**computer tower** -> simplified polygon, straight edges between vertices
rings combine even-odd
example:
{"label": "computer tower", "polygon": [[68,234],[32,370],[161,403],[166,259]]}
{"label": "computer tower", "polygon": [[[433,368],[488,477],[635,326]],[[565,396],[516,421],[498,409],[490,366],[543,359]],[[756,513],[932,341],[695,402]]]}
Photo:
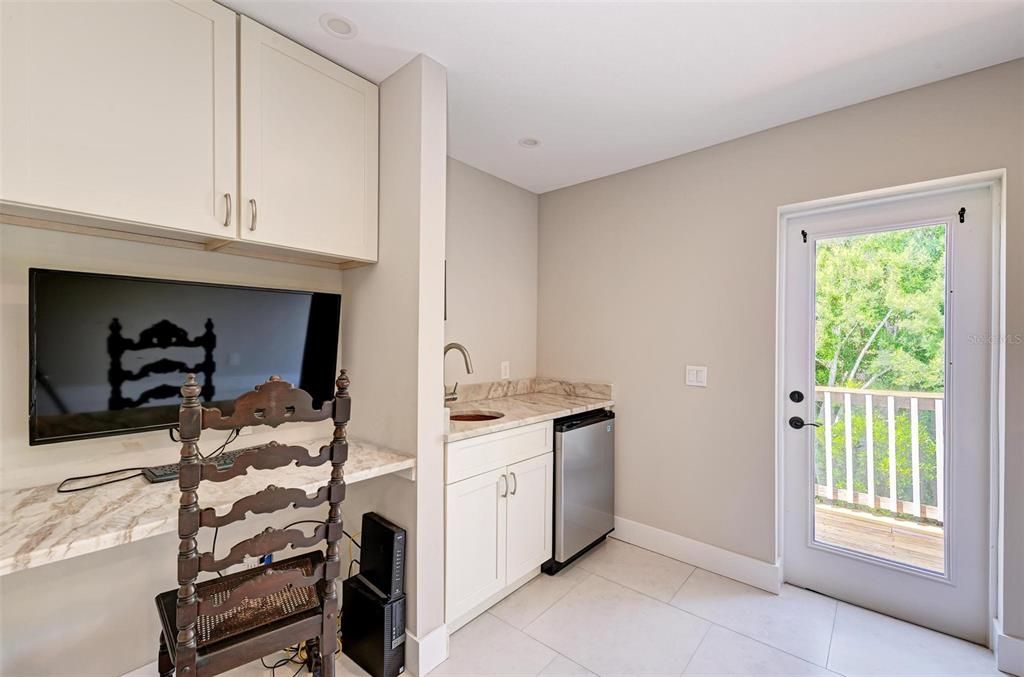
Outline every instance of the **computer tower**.
{"label": "computer tower", "polygon": [[401,595],[393,599],[387,599],[378,593],[359,574],[343,581],[343,590],[341,626],[342,632],[342,651],[373,677],[396,677],[405,671],[404,657],[405,629],[405,596]]}
{"label": "computer tower", "polygon": [[404,594],[404,578],[406,539],[406,531],[378,514],[370,512],[362,515],[362,524],[359,571],[361,576],[385,598],[394,599]]}

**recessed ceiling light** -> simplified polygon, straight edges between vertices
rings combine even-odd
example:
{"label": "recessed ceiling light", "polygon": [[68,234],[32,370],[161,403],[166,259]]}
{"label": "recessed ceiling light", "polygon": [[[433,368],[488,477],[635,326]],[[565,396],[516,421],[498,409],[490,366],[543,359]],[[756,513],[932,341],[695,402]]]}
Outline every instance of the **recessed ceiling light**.
{"label": "recessed ceiling light", "polygon": [[334,37],[342,39],[352,39],[356,37],[358,33],[358,27],[350,20],[335,14],[325,14],[321,16],[319,21],[322,28],[328,33]]}
{"label": "recessed ceiling light", "polygon": [[538,139],[527,137],[519,139],[518,144],[525,148],[534,148],[540,145],[540,141]]}

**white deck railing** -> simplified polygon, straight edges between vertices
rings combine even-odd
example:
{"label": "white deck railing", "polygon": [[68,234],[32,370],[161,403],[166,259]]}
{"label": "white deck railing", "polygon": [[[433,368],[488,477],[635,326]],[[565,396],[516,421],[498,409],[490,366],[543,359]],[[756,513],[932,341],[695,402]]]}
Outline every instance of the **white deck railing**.
{"label": "white deck railing", "polygon": [[[816,401],[823,404],[819,420],[824,430],[824,467],[825,484],[816,484],[817,496],[943,521],[944,489],[944,442],[943,393],[930,393],[855,389],[817,386]],[[897,465],[897,411],[909,408],[912,496],[911,501],[901,500],[895,495],[898,486]],[[921,410],[934,410],[935,476],[934,500],[926,504],[922,498],[921,441]],[[845,482],[843,488],[837,488],[834,483],[833,466],[833,407],[838,404],[838,414],[843,420],[845,460]],[[855,444],[862,442],[866,452],[866,492],[856,491],[854,485]],[[885,423],[887,427],[887,448],[876,450],[874,442],[875,404],[885,402]],[[875,485],[875,461],[877,453],[887,453],[889,477],[887,495],[878,495]],[[855,440],[853,434],[854,407],[862,405],[871,414],[864,417],[864,440]]]}

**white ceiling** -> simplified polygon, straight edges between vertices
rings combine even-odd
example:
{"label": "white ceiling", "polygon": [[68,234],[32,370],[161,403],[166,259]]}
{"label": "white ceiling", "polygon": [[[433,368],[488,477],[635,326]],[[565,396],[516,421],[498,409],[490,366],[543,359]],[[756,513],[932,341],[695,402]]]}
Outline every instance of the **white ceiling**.
{"label": "white ceiling", "polygon": [[[449,155],[537,193],[626,170],[802,118],[1024,56],[1024,2],[667,3],[349,2],[334,0],[223,0],[226,5],[267,25],[373,81],[380,82],[420,52],[447,66],[449,81]],[[340,40],[321,30],[318,17],[329,11],[352,20],[359,30],[355,40]],[[516,143],[522,136],[541,139],[541,146],[527,150]]]}

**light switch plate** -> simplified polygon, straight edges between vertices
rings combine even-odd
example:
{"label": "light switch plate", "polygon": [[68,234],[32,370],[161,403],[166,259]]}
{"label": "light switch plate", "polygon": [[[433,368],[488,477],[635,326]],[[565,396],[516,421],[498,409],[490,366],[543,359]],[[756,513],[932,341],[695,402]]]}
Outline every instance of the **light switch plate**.
{"label": "light switch plate", "polygon": [[510,379],[510,361],[502,361],[500,364],[500,371],[502,379]]}
{"label": "light switch plate", "polygon": [[686,365],[686,385],[698,387],[707,387],[707,374],[708,370],[706,366],[700,366]]}

